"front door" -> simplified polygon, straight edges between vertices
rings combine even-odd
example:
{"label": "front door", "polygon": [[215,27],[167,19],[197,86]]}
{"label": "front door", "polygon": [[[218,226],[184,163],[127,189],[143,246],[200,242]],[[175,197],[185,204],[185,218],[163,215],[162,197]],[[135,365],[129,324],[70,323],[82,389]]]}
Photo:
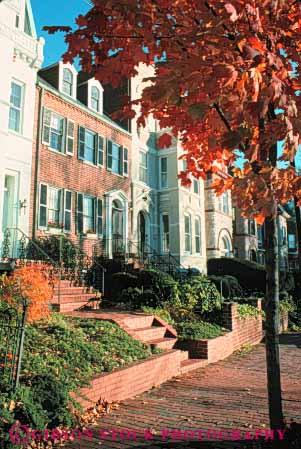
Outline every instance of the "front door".
{"label": "front door", "polygon": [[117,201],[113,201],[112,212],[112,249],[113,255],[116,254],[120,253],[124,251],[123,242],[123,210],[120,206]]}
{"label": "front door", "polygon": [[145,251],[146,237],[146,226],[145,217],[143,213],[144,212],[139,212],[138,219],[138,228],[139,236],[138,234],[139,242],[139,250],[141,255],[144,255]]}
{"label": "front door", "polygon": [[[5,174],[4,185],[3,199],[2,212],[2,224],[1,228],[2,234],[2,243],[7,235],[6,230],[17,227],[18,223],[18,176],[13,174]],[[15,240],[16,232],[10,230],[10,239],[9,244],[10,256],[11,258],[16,250],[16,246],[17,242]]]}

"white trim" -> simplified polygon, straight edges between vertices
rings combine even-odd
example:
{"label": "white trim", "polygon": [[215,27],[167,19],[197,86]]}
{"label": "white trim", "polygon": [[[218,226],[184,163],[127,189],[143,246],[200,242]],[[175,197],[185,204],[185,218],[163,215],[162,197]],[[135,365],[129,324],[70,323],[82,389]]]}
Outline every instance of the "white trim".
{"label": "white trim", "polygon": [[[77,79],[78,73],[74,66],[69,63],[64,64],[61,60],[59,63],[59,78],[58,89],[60,92],[68,97],[75,99],[77,98]],[[67,93],[63,91],[63,72],[64,68],[65,68],[69,69],[72,73],[73,77],[72,91],[72,95],[71,96],[67,94]]]}

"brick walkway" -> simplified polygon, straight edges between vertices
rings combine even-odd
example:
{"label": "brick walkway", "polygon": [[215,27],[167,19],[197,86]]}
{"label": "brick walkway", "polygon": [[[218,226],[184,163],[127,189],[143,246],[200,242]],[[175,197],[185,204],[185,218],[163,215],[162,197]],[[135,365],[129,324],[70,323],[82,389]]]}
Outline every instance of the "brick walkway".
{"label": "brick walkway", "polygon": [[[156,449],[171,448],[175,449],[190,448],[206,448],[210,449],[225,448],[256,448],[258,442],[248,440],[249,436],[255,437],[255,430],[259,429],[263,432],[269,427],[268,419],[266,383],[265,350],[264,345],[259,345],[249,353],[244,355],[234,355],[222,362],[210,365],[169,381],[157,388],[136,398],[123,402],[119,409],[106,416],[93,428],[93,438],[83,438],[72,443],[72,449],[113,449],[147,448]],[[281,337],[281,348],[283,403],[285,415],[288,419],[295,419],[301,423],[301,334],[286,334]],[[216,430],[239,429],[242,437],[246,437],[245,441],[220,441],[205,437],[208,429]],[[117,433],[115,442],[109,434],[104,441],[104,434],[100,439],[100,432],[105,429],[128,429],[137,431],[137,439],[130,441],[125,435],[123,441]],[[162,439],[162,429],[182,429],[181,440]],[[151,429],[155,440],[145,441],[144,434],[145,429]],[[197,429],[203,429],[203,442],[199,441]],[[196,435],[186,434],[186,442],[183,431],[189,429],[194,431]]]}

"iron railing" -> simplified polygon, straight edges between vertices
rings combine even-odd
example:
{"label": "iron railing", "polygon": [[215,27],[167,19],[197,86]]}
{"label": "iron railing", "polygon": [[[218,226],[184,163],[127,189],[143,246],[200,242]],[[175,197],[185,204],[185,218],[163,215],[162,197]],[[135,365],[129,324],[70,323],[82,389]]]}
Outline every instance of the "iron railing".
{"label": "iron railing", "polygon": [[61,294],[61,282],[63,274],[63,269],[60,263],[54,260],[41,246],[36,240],[32,239],[23,231],[16,227],[14,228],[7,228],[4,232],[4,237],[2,242],[1,253],[0,253],[2,261],[12,263],[16,268],[26,266],[41,264],[41,271],[47,270],[47,276],[53,284],[58,285],[58,295],[59,301]]}
{"label": "iron railing", "polygon": [[25,332],[25,328],[28,306],[29,304],[26,298],[21,297],[18,304],[15,306],[2,302],[0,306],[0,389],[9,393],[14,392],[18,386],[21,368],[21,364],[23,352],[23,347]]}

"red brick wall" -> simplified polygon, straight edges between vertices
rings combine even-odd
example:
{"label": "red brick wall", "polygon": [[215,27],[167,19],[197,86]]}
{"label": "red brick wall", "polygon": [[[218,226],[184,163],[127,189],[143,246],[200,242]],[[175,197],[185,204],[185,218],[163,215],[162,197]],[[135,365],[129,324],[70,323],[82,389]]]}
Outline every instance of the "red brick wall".
{"label": "red brick wall", "polygon": [[[207,359],[209,363],[212,363],[225,358],[241,347],[246,344],[256,345],[263,339],[262,322],[262,318],[260,315],[257,319],[251,318],[242,319],[238,317],[237,308],[237,304],[233,303],[224,303],[224,327],[231,331],[222,336],[213,339],[191,340],[187,340],[179,342],[179,347],[184,350],[188,350],[191,358],[200,358]],[[257,300],[257,306],[261,311],[261,300]]]}
{"label": "red brick wall", "polygon": [[167,353],[160,355],[144,361],[138,362],[127,368],[122,368],[114,371],[114,372],[101,375],[95,378],[91,382],[90,387],[81,389],[79,393],[73,395],[80,404],[86,408],[95,404],[100,398],[109,402],[124,400],[135,396],[152,388],[179,374],[180,370],[181,356],[181,352],[176,350],[172,350]]}
{"label": "red brick wall", "polygon": [[[68,189],[74,192],[84,193],[92,196],[102,198],[105,193],[111,190],[120,190],[130,199],[131,147],[131,138],[128,134],[105,122],[95,117],[79,107],[72,104],[60,98],[51,92],[44,91],[43,106],[75,122],[76,127],[74,137],[74,156],[62,154],[47,148],[47,146],[41,144],[40,147],[38,184],[43,183],[52,185],[56,187]],[[114,174],[101,167],[90,165],[78,159],[77,154],[78,125],[83,126],[127,148],[129,152],[129,176],[125,177]],[[36,163],[39,105],[39,94],[40,88],[37,88],[35,115],[35,130],[33,148],[33,170],[31,196],[31,215],[30,219],[31,229],[33,224],[34,182],[34,175],[36,167]],[[73,195],[72,232],[70,236],[73,240],[78,241],[78,237],[75,232],[75,195]],[[85,250],[94,245],[95,241],[85,239],[83,245]],[[44,231],[38,230],[38,235],[44,234]],[[104,227],[105,225],[105,211],[104,213]]]}

